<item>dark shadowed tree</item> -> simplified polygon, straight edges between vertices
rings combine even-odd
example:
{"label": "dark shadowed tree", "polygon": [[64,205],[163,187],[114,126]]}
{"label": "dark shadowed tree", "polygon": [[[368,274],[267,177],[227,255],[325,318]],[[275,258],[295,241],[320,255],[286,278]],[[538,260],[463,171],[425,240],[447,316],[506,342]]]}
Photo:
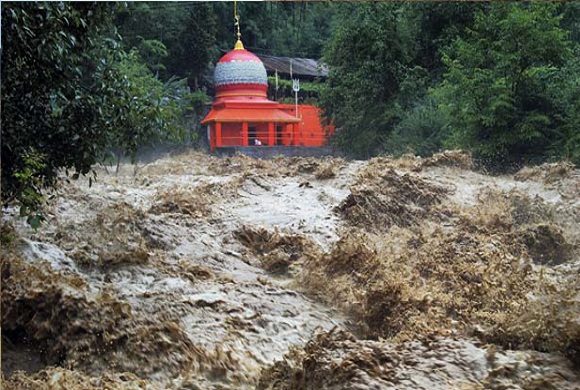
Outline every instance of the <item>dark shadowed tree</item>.
{"label": "dark shadowed tree", "polygon": [[133,156],[138,146],[173,132],[180,107],[175,100],[175,94],[155,78],[135,53],[125,53],[121,48],[111,20],[117,6],[110,3],[71,3],[41,2],[7,3],[2,4],[2,110],[1,114],[2,134],[1,158],[2,174],[2,198],[4,205],[17,202],[23,215],[28,215],[30,224],[37,225],[42,217],[39,208],[44,201],[43,190],[55,186],[60,169],[71,170],[77,175],[90,173],[92,165],[102,157],[105,149],[116,146]]}
{"label": "dark shadowed tree", "polygon": [[210,3],[193,3],[190,7],[184,26],[179,36],[179,51],[176,57],[171,62],[170,68],[174,73],[187,77],[190,86],[197,89],[200,85],[200,79],[204,73],[208,70],[211,59],[216,55],[215,41],[216,43],[215,35],[216,23],[214,14]]}
{"label": "dark shadowed tree", "polygon": [[400,114],[398,98],[402,82],[409,73],[411,61],[414,57],[416,30],[414,25],[400,10],[400,5],[393,3],[342,3],[339,10],[336,31],[325,52],[324,58],[330,68],[329,77],[321,93],[321,103],[328,116],[340,130],[335,138],[335,142],[344,150],[355,156],[362,157],[370,156],[380,150]]}
{"label": "dark shadowed tree", "polygon": [[557,4],[539,4],[491,3],[488,10],[477,13],[474,25],[466,38],[459,38],[445,51],[443,59],[448,69],[443,84],[435,93],[439,97],[440,105],[450,120],[451,132],[450,146],[465,148],[473,152],[475,157],[490,167],[502,167],[542,158],[553,139],[557,123],[554,114],[558,112],[558,107],[548,93],[548,83],[561,69],[571,54],[571,44],[567,37],[567,32],[560,27],[560,18]]}
{"label": "dark shadowed tree", "polygon": [[[107,88],[113,76],[111,66],[106,57],[94,56],[98,51],[103,52],[110,50],[117,44],[114,39],[104,40],[99,37],[108,29],[107,21],[113,5],[101,3],[10,3],[2,2],[2,114],[2,197],[4,204],[16,200],[20,201],[22,214],[30,214],[42,201],[41,188],[54,185],[59,168],[73,169],[82,174],[88,173],[102,145],[106,143],[107,135],[102,126],[99,95]],[[38,216],[31,216],[31,222],[38,222]]]}

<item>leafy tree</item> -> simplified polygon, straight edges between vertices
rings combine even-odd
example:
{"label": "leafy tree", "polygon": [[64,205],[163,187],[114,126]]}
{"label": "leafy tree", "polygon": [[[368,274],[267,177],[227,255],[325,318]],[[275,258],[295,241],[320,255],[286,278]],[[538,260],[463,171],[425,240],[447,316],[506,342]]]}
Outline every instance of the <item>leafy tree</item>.
{"label": "leafy tree", "polygon": [[[293,89],[293,81],[288,79],[278,78],[277,82],[275,76],[268,76],[268,94],[270,99],[286,103],[295,103],[295,93]],[[323,87],[323,83],[316,81],[300,81],[300,86],[299,101],[309,104],[318,104],[318,96]],[[277,97],[276,94],[276,83],[278,86]]]}
{"label": "leafy tree", "polygon": [[144,146],[152,145],[161,141],[183,140],[185,129],[181,122],[181,118],[189,108],[188,104],[189,90],[186,84],[177,80],[171,80],[165,83],[154,77],[135,49],[128,53],[118,52],[119,59],[116,63],[115,68],[116,75],[112,87],[118,92],[111,95],[109,101],[110,107],[108,115],[111,120],[107,124],[112,125],[108,133],[107,144],[110,148],[116,151],[118,165],[122,156],[128,156],[134,159],[139,149]]}
{"label": "leafy tree", "polygon": [[[313,58],[317,59],[321,57],[324,46],[332,32],[336,4],[324,2],[275,2],[266,4],[249,2],[239,3],[239,12],[242,18],[242,33],[244,41],[247,47],[259,53],[281,56]],[[230,46],[231,34],[227,33],[226,47]]]}
{"label": "leafy tree", "polygon": [[550,79],[547,87],[547,91],[557,110],[554,114],[555,124],[548,151],[548,156],[555,158],[563,158],[568,159],[576,164],[580,164],[580,44],[576,44],[574,53],[563,67]]}
{"label": "leafy tree", "polygon": [[444,142],[448,135],[447,130],[447,119],[444,114],[437,107],[433,99],[425,98],[421,102],[411,109],[405,111],[400,121],[395,126],[385,145],[387,152],[394,155],[401,155],[407,153],[412,153],[421,156],[428,156],[440,150],[443,146]]}
{"label": "leafy tree", "polygon": [[[158,3],[154,2],[128,2],[115,16],[114,23],[123,39],[122,44],[125,51],[129,51],[136,48],[151,70],[158,71],[161,78],[167,79],[174,75],[184,78],[185,74],[169,70],[171,64],[181,51],[179,37],[184,27],[188,4],[171,2]],[[162,50],[158,43],[164,45]]]}
{"label": "leafy tree", "polygon": [[431,103],[425,105],[428,89],[438,84],[445,69],[439,54],[439,47],[464,34],[465,27],[472,23],[475,11],[483,6],[476,4],[404,3],[376,5],[357,4],[339,5],[334,23],[336,33],[327,46],[325,59],[330,66],[330,76],[322,93],[322,104],[329,115],[342,130],[336,133],[335,142],[344,150],[361,158],[381,152],[398,153],[409,148],[427,153],[440,143],[440,137],[432,146],[411,144],[420,141],[420,134],[434,126],[438,127],[443,117]]}
{"label": "leafy tree", "polygon": [[194,3],[189,10],[188,16],[184,23],[184,27],[180,33],[179,38],[179,47],[177,55],[170,65],[170,70],[172,70],[177,74],[187,77],[192,88],[198,89],[201,85],[200,81],[204,74],[209,69],[210,61],[215,55],[217,51],[215,48],[215,37],[216,21],[210,4],[206,3]]}
{"label": "leafy tree", "polygon": [[445,68],[441,60],[440,49],[447,46],[457,38],[465,36],[466,28],[472,26],[475,13],[483,8],[482,3],[432,2],[422,2],[418,3],[409,3],[404,5],[407,14],[418,27],[418,32],[416,42],[417,48],[414,63],[430,72],[431,85],[440,81]]}
{"label": "leafy tree", "polygon": [[570,32],[570,38],[576,45],[580,43],[580,2],[566,2],[568,3],[561,4],[560,8],[562,12],[562,19],[561,26]]}
{"label": "leafy tree", "polygon": [[19,202],[21,213],[28,216],[30,224],[37,225],[42,217],[39,209],[44,200],[43,189],[54,187],[60,169],[73,170],[75,175],[91,173],[91,167],[102,155],[105,148],[113,144],[134,155],[138,146],[172,130],[178,113],[173,95],[164,96],[169,90],[151,75],[148,69],[140,63],[136,52],[126,54],[120,49],[119,38],[110,22],[116,6],[102,3],[2,3],[2,55],[2,146],[2,203]]}
{"label": "leafy tree", "polygon": [[[120,33],[124,38],[124,48],[128,51],[134,48],[138,50],[150,69],[157,71],[162,80],[168,80],[173,77],[187,78],[191,88],[196,89],[207,84],[204,79],[209,69],[209,63],[217,54],[215,43],[216,28],[214,6],[208,3],[187,3],[165,2],[161,3],[147,2],[130,3],[115,19],[115,23],[119,28]],[[157,43],[162,44],[165,49],[163,53]]]}
{"label": "leafy tree", "polygon": [[139,51],[141,58],[151,71],[153,71],[157,76],[161,72],[166,71],[166,67],[163,63],[164,59],[168,57],[168,52],[166,46],[161,42],[157,40],[153,39],[141,39],[141,41],[135,50]]}
{"label": "leafy tree", "polygon": [[443,83],[433,94],[439,99],[441,109],[446,113],[450,121],[451,133],[450,146],[470,149],[485,165],[506,167],[506,163],[518,164],[544,155],[552,140],[556,124],[554,114],[557,108],[547,92],[547,81],[556,74],[570,55],[570,43],[565,30],[561,28],[557,4],[538,4],[491,3],[487,11],[481,11],[476,14],[474,25],[466,38],[459,38],[444,52],[443,60],[448,69]]}
{"label": "leafy tree", "polygon": [[84,3],[80,4],[50,3],[4,3],[2,7],[2,111],[1,115],[2,129],[2,199],[5,204],[15,200],[20,201],[22,214],[29,214],[29,222],[38,223],[40,217],[32,212],[42,203],[41,189],[55,184],[58,168],[73,169],[82,174],[88,173],[102,145],[106,142],[106,133],[100,125],[100,102],[97,96],[102,95],[110,78],[110,65],[106,60],[98,61],[95,55],[116,45],[114,40],[105,40],[98,38],[109,29],[106,22],[112,6],[106,4]]}
{"label": "leafy tree", "polygon": [[340,129],[334,142],[355,156],[364,157],[374,154],[382,148],[393,126],[398,120],[400,112],[398,99],[402,81],[409,75],[409,67],[414,54],[414,40],[416,32],[412,23],[399,10],[399,5],[391,3],[353,3],[341,5],[338,14],[337,29],[325,52],[324,58],[330,67],[329,76],[321,93],[321,104],[330,120]]}

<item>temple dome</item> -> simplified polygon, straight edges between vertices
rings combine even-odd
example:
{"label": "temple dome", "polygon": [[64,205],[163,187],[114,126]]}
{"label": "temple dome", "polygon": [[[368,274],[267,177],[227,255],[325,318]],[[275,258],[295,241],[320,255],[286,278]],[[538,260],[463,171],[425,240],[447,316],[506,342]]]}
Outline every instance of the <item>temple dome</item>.
{"label": "temple dome", "polygon": [[266,98],[268,84],[266,70],[261,60],[254,54],[244,49],[239,40],[235,49],[225,54],[218,62],[215,68],[214,77],[214,83],[216,90],[216,98],[243,97]]}

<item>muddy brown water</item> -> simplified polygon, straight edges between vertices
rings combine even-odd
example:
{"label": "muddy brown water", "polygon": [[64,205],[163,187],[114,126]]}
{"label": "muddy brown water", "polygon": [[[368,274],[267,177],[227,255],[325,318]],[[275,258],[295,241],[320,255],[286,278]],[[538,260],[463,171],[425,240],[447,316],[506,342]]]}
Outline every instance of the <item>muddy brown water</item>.
{"label": "muddy brown water", "polygon": [[[30,275],[3,279],[4,286],[16,298],[9,306],[21,313],[3,320],[2,373],[12,388],[50,380],[64,383],[74,377],[79,389],[83,383],[111,383],[112,388],[256,388],[289,389],[297,388],[369,389],[406,388],[481,388],[492,381],[499,388],[541,388],[541,377],[559,377],[560,388],[580,388],[576,371],[558,355],[537,355],[536,351],[504,352],[458,334],[426,344],[394,345],[385,341],[358,340],[354,319],[302,290],[292,276],[301,269],[300,261],[284,274],[269,274],[262,266],[264,257],[242,244],[233,233],[244,227],[263,228],[270,232],[304,236],[322,252],[328,251],[340,236],[345,223],[333,209],[348,196],[359,172],[368,162],[336,162],[336,175],[316,180],[316,158],[307,162],[279,159],[274,163],[262,163],[248,158],[221,160],[190,152],[179,156],[157,160],[143,167],[122,166],[118,175],[98,168],[98,180],[89,188],[87,179],[64,183],[57,198],[50,203],[47,225],[37,231],[30,230],[11,208],[2,217],[14,226],[20,238],[9,255],[20,258]],[[492,187],[505,191],[516,189],[568,210],[579,208],[578,201],[556,185],[532,180],[518,181],[511,177],[491,177],[460,168],[435,166],[413,173],[450,191],[445,202],[474,206],[481,189]],[[99,313],[116,313],[114,324],[84,325],[85,318],[99,319]],[[39,297],[53,295],[68,310],[53,311]],[[310,369],[322,373],[318,376],[305,368],[305,357],[320,343]],[[301,371],[302,381],[296,384],[289,378]],[[577,268],[577,257],[562,266]],[[349,336],[323,336],[348,331]],[[266,374],[262,370],[286,362]],[[122,372],[132,372],[138,376],[121,377]],[[516,372],[511,380],[504,370]],[[401,164],[399,172],[410,171]],[[353,372],[342,368],[350,364]],[[22,287],[9,286],[17,281]]]}

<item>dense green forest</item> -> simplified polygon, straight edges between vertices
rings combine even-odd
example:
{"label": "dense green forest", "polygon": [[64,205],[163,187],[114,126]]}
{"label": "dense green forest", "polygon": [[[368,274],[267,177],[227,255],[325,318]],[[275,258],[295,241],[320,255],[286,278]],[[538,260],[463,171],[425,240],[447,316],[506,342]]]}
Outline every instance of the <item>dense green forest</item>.
{"label": "dense green forest", "polygon": [[[340,129],[332,142],[347,155],[362,158],[384,153],[428,155],[443,148],[461,148],[469,151],[480,165],[493,170],[513,169],[524,164],[562,158],[580,162],[580,3],[427,3],[239,2],[243,41],[248,50],[261,54],[322,59],[330,68],[329,76],[318,92],[318,105],[324,109],[328,118]],[[2,2],[2,198],[5,203],[18,200],[33,223],[40,218],[34,211],[44,201],[41,189],[54,186],[58,170],[64,168],[78,174],[89,174],[91,165],[113,154],[133,156],[140,147],[162,141],[184,142],[193,140],[205,107],[211,101],[213,64],[233,46],[233,2],[191,3],[18,3]]]}
{"label": "dense green forest", "polygon": [[325,60],[330,66],[330,76],[323,91],[321,104],[342,130],[336,142],[357,156],[369,156],[380,152],[399,153],[411,151],[424,156],[441,148],[462,148],[470,151],[479,163],[491,169],[514,168],[524,163],[541,161],[550,158],[567,158],[578,162],[580,157],[580,141],[579,112],[580,105],[579,40],[579,4],[499,3],[480,4],[470,3],[451,4],[443,3],[401,4],[392,3],[349,4],[339,6],[337,27],[325,48]]}

